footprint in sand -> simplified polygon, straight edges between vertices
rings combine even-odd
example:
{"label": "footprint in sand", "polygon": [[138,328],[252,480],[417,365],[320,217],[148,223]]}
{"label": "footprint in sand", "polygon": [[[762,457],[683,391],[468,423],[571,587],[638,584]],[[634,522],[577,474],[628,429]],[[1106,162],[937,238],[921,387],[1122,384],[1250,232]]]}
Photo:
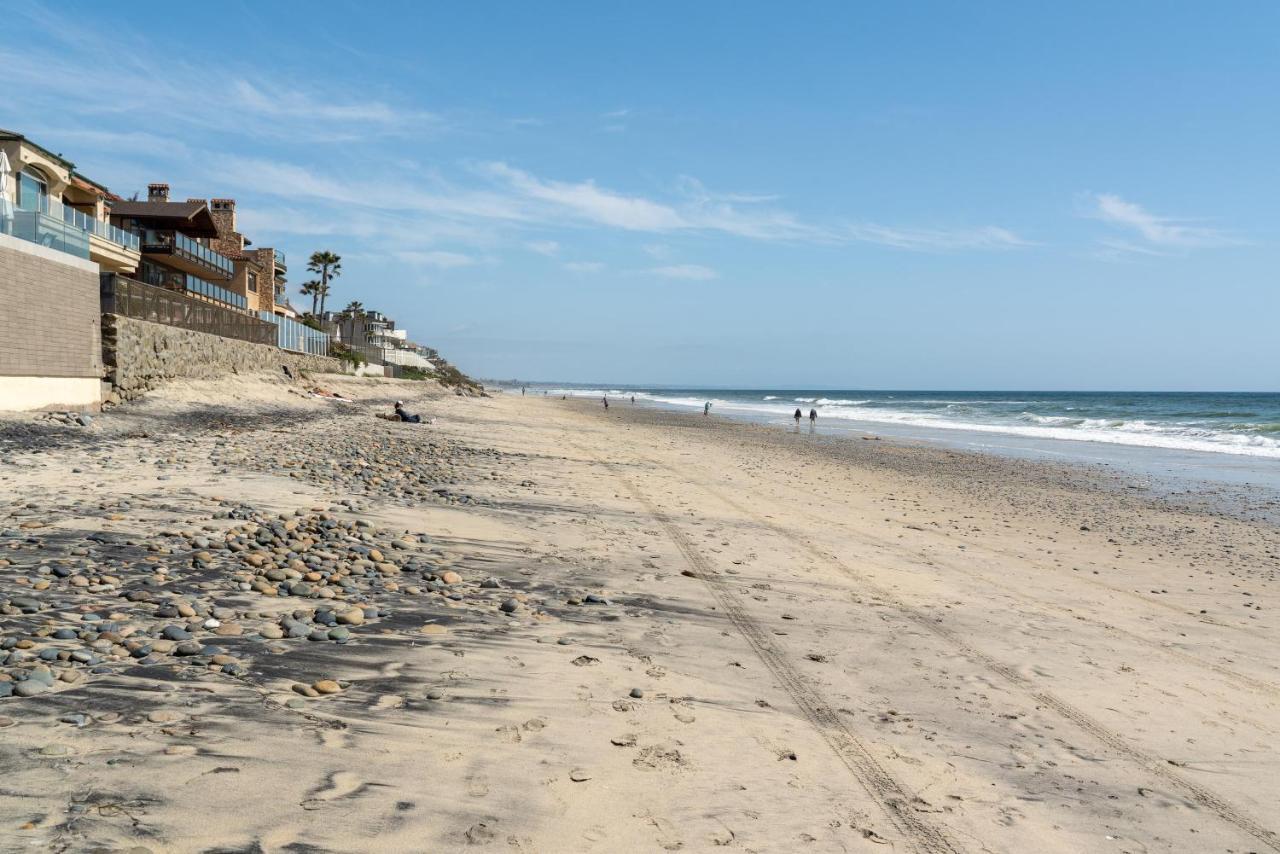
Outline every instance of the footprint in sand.
{"label": "footprint in sand", "polygon": [[403,696],[389,694],[385,694],[380,696],[371,708],[375,711],[384,711],[398,709],[404,706],[405,700]]}
{"label": "footprint in sand", "polygon": [[329,803],[339,799],[354,797],[370,787],[385,785],[374,783],[368,783],[352,772],[337,771],[329,774],[324,784],[311,792],[308,798],[301,802],[301,806],[305,809],[311,810],[318,809]]}
{"label": "footprint in sand", "polygon": [[490,788],[486,777],[482,774],[469,776],[466,778],[468,794],[472,797],[479,798],[483,798],[489,794]]}

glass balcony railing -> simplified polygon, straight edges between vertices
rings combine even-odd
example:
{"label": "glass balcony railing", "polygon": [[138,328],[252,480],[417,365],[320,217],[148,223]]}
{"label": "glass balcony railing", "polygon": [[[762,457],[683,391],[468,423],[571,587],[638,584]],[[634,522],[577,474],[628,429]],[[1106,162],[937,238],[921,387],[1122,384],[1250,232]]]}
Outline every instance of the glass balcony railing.
{"label": "glass balcony railing", "polygon": [[188,236],[176,231],[165,231],[146,229],[141,242],[147,251],[178,252],[225,274],[229,277],[234,276],[234,265],[231,260]]}
{"label": "glass balcony railing", "polygon": [[64,222],[81,230],[98,236],[135,251],[139,250],[140,242],[137,236],[96,218],[89,214],[72,207],[51,200],[50,205],[50,214],[57,214],[56,208],[61,208],[61,214]]}
{"label": "glass balcony railing", "polygon": [[70,225],[60,219],[45,212],[20,208],[14,209],[11,217],[5,217],[0,207],[0,232],[83,259],[89,259],[89,236],[85,231]]}
{"label": "glass balcony railing", "polygon": [[243,296],[215,285],[190,274],[186,274],[184,281],[185,288],[188,292],[199,295],[242,309],[247,308],[247,299]]}
{"label": "glass balcony railing", "polygon": [[274,250],[275,258],[275,262],[277,266],[283,269],[287,269],[287,266],[285,253],[278,249]]}
{"label": "glass balcony railing", "polygon": [[180,233],[175,233],[175,244],[178,248],[215,267],[230,275],[234,274],[234,266],[231,260],[187,236]]}
{"label": "glass balcony railing", "polygon": [[293,319],[277,316],[265,311],[259,311],[260,318],[276,324],[278,329],[277,345],[282,349],[315,355],[327,356],[329,352],[330,336],[326,333],[311,328]]}

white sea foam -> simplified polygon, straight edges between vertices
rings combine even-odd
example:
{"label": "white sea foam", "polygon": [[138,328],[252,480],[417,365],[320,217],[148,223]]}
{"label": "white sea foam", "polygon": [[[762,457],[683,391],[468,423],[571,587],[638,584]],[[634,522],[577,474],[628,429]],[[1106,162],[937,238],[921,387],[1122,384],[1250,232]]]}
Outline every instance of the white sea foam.
{"label": "white sea foam", "polygon": [[[807,397],[794,398],[792,402],[818,406],[820,419],[853,422],[871,426],[876,424],[1018,436],[1043,440],[1068,440],[1231,454],[1280,459],[1280,439],[1253,433],[1211,429],[1189,423],[1039,415],[1025,411],[1011,421],[980,421],[981,409],[973,405],[984,401],[900,398],[901,404],[942,404],[936,412],[920,412],[865,406],[870,400]],[[758,402],[712,397],[596,389],[557,389],[550,393],[582,397],[618,397],[634,395],[638,400],[676,407],[701,409],[709,399],[714,411],[790,420],[794,407],[771,395]],[[1025,401],[991,401],[1000,404],[1017,404]]]}

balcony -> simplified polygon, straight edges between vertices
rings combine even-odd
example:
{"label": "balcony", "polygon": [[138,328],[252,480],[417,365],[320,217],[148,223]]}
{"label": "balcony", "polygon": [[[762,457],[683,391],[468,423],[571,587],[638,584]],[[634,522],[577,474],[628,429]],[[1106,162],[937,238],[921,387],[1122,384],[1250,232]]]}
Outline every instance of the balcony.
{"label": "balcony", "polygon": [[228,280],[234,276],[234,263],[226,257],[180,232],[146,229],[141,240],[141,249],[144,254],[167,255],[169,264],[195,276],[209,275]]}
{"label": "balcony", "polygon": [[51,214],[57,214],[56,208],[61,208],[61,214],[64,222],[90,234],[104,239],[136,252],[140,250],[140,241],[137,235],[130,233],[75,208],[50,201]]}
{"label": "balcony", "polygon": [[278,275],[287,272],[287,266],[285,253],[277,249],[278,250],[273,250],[275,258],[274,265]]}
{"label": "balcony", "polygon": [[240,309],[247,309],[247,298],[188,273],[162,268],[145,261],[138,270],[137,278],[145,284],[177,292],[183,292],[191,296],[217,302],[225,306]]}
{"label": "balcony", "polygon": [[41,211],[18,208],[14,210],[11,218],[0,216],[0,232],[83,259],[90,259],[89,234],[66,223],[60,218]]}
{"label": "balcony", "polygon": [[241,309],[247,309],[247,298],[241,295],[217,286],[200,278],[187,274],[184,279],[185,290],[190,294],[204,297]]}

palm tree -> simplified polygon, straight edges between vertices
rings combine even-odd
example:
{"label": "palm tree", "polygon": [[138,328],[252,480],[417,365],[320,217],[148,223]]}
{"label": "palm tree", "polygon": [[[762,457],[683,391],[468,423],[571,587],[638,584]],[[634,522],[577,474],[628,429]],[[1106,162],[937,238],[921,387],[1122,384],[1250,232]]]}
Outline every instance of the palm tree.
{"label": "palm tree", "polygon": [[363,316],[365,313],[362,302],[358,301],[352,301],[343,311],[344,314],[348,314],[354,316]]}
{"label": "palm tree", "polygon": [[318,292],[319,298],[319,313],[323,314],[325,300],[329,292],[329,282],[331,278],[335,278],[341,274],[341,257],[329,250],[323,250],[312,253],[308,263],[308,270],[320,276]]}
{"label": "palm tree", "polygon": [[316,316],[317,301],[320,291],[321,282],[315,280],[304,282],[300,289],[300,293],[305,296],[312,296],[312,306],[311,315]]}

